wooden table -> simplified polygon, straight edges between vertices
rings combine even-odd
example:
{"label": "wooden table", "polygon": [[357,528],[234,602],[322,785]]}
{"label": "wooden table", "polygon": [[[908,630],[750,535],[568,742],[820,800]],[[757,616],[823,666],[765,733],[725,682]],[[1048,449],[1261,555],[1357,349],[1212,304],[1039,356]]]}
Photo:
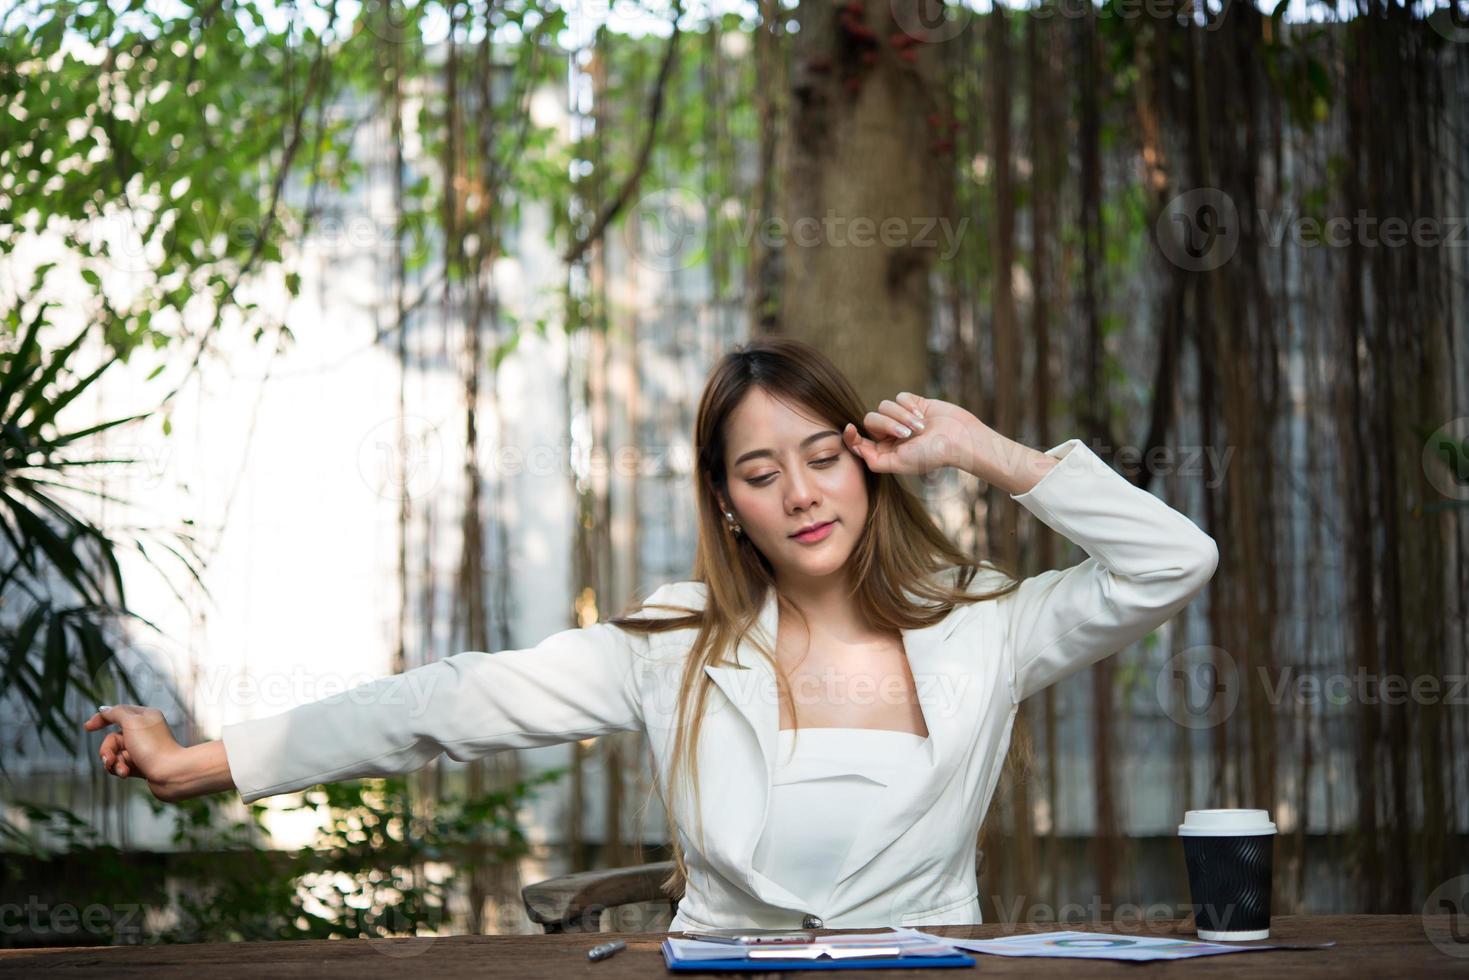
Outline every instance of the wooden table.
{"label": "wooden table", "polygon": [[[404,939],[95,947],[0,950],[0,976],[35,977],[87,974],[158,978],[250,975],[278,977],[362,977],[410,974],[418,978],[462,976],[480,978],[587,977],[596,980],[679,976],[666,969],[658,945],[667,933],[622,933],[629,946],[605,961],[588,962],[585,951],[611,934],[428,937]],[[1082,960],[1019,959],[975,954],[976,967],[929,970],[865,970],[853,975],[874,980],[887,976],[939,978],[969,976],[1047,975],[1063,971],[1069,980],[1085,976],[1257,976],[1272,975],[1348,977],[1354,980],[1380,976],[1428,977],[1469,975],[1469,941],[1448,954],[1429,941],[1423,917],[1409,915],[1276,916],[1270,942],[1336,942],[1337,946],[1320,950],[1243,953],[1151,964]],[[1042,932],[1064,929],[1191,936],[1184,923],[1170,921],[1124,925],[1018,925],[936,926],[924,931],[952,937],[991,938],[1023,930]],[[1434,936],[1451,943],[1448,917],[1433,919]],[[766,977],[771,973],[682,974],[687,976]],[[784,971],[787,976],[819,976],[809,971]],[[870,930],[820,930],[827,933]]]}

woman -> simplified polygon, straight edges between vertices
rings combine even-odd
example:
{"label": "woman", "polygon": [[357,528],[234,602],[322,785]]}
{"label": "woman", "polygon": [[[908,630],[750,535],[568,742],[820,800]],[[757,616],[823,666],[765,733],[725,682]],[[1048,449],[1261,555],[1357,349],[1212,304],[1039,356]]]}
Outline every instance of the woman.
{"label": "woman", "polygon": [[[865,414],[851,385],[818,350],[779,337],[750,342],[722,357],[705,386],[696,422],[698,541],[692,580],[663,585],[637,610],[585,628],[564,630],[527,649],[459,654],[277,715],[224,726],[221,739],[181,748],[156,709],[106,705],[84,723],[89,732],[116,723],[99,748],[109,773],[144,778],[159,799],[176,800],[234,788],[246,802],[326,781],[413,771],[444,752],[456,760],[626,730],[643,731],[674,836],[675,872],[666,887],[681,899],[671,929],[863,927],[980,922],[973,843],[999,777],[1021,700],[1145,636],[1184,607],[1212,577],[1218,558],[1214,541],[1186,517],[1116,474],[1076,438],[1041,453],[1003,437],[960,406],[903,392]],[[1090,555],[1082,563],[1018,581],[990,562],[975,563],[946,538],[895,475],[924,473],[953,465],[999,488]]]}

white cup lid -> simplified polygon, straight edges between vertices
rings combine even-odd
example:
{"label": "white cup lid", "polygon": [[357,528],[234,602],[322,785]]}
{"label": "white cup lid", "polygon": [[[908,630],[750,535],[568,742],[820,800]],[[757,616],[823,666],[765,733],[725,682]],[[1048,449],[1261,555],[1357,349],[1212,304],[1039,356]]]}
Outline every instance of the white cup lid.
{"label": "white cup lid", "polygon": [[1261,809],[1205,809],[1186,811],[1184,823],[1180,825],[1178,831],[1181,836],[1243,836],[1276,834],[1277,827],[1270,819],[1268,811]]}

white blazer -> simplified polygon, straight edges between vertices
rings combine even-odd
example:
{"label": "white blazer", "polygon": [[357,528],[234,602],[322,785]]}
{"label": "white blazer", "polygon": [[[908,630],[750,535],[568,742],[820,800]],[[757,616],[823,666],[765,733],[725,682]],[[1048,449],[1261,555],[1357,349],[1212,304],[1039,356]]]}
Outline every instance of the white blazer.
{"label": "white blazer", "polygon": [[[1116,473],[1077,438],[1046,451],[1061,462],[1015,500],[1090,556],[1072,567],[1036,574],[1001,599],[958,606],[939,622],[901,634],[931,740],[932,764],[900,772],[864,819],[827,902],[814,909],[753,867],[753,856],[764,827],[778,741],[778,702],[774,675],[746,637],[733,652],[737,662],[705,668],[715,685],[699,743],[702,849],[688,827],[679,829],[690,874],[670,930],[713,927],[794,928],[974,923],[981,921],[973,845],[999,778],[1020,700],[1144,637],[1178,612],[1206,585],[1217,565],[1216,543],[1188,518]],[[533,647],[492,653],[469,651],[271,716],[223,726],[222,736],[235,786],[245,803],[323,782],[411,772],[443,753],[461,762],[506,749],[544,746],[619,731],[643,731],[665,786],[681,667],[696,633],[692,628],[644,636],[602,623],[557,632]],[[683,580],[661,586],[647,601],[702,608],[705,584]],[[778,630],[774,590],[767,594],[757,625],[772,648]],[[996,572],[977,573],[969,589],[986,592],[997,584]],[[686,817],[693,803],[681,792],[676,811]]]}

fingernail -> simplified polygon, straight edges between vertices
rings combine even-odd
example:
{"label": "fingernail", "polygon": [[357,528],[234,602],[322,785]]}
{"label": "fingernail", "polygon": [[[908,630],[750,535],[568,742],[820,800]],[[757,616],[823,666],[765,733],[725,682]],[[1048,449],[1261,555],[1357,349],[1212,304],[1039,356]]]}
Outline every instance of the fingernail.
{"label": "fingernail", "polygon": [[897,430],[901,436],[908,437],[912,435],[912,431],[905,426],[897,425]]}
{"label": "fingernail", "polygon": [[97,709],[99,713],[110,709],[113,706],[107,705],[99,705]]}
{"label": "fingernail", "polygon": [[914,427],[921,432],[924,428],[924,423],[921,421],[922,417],[915,415]]}

